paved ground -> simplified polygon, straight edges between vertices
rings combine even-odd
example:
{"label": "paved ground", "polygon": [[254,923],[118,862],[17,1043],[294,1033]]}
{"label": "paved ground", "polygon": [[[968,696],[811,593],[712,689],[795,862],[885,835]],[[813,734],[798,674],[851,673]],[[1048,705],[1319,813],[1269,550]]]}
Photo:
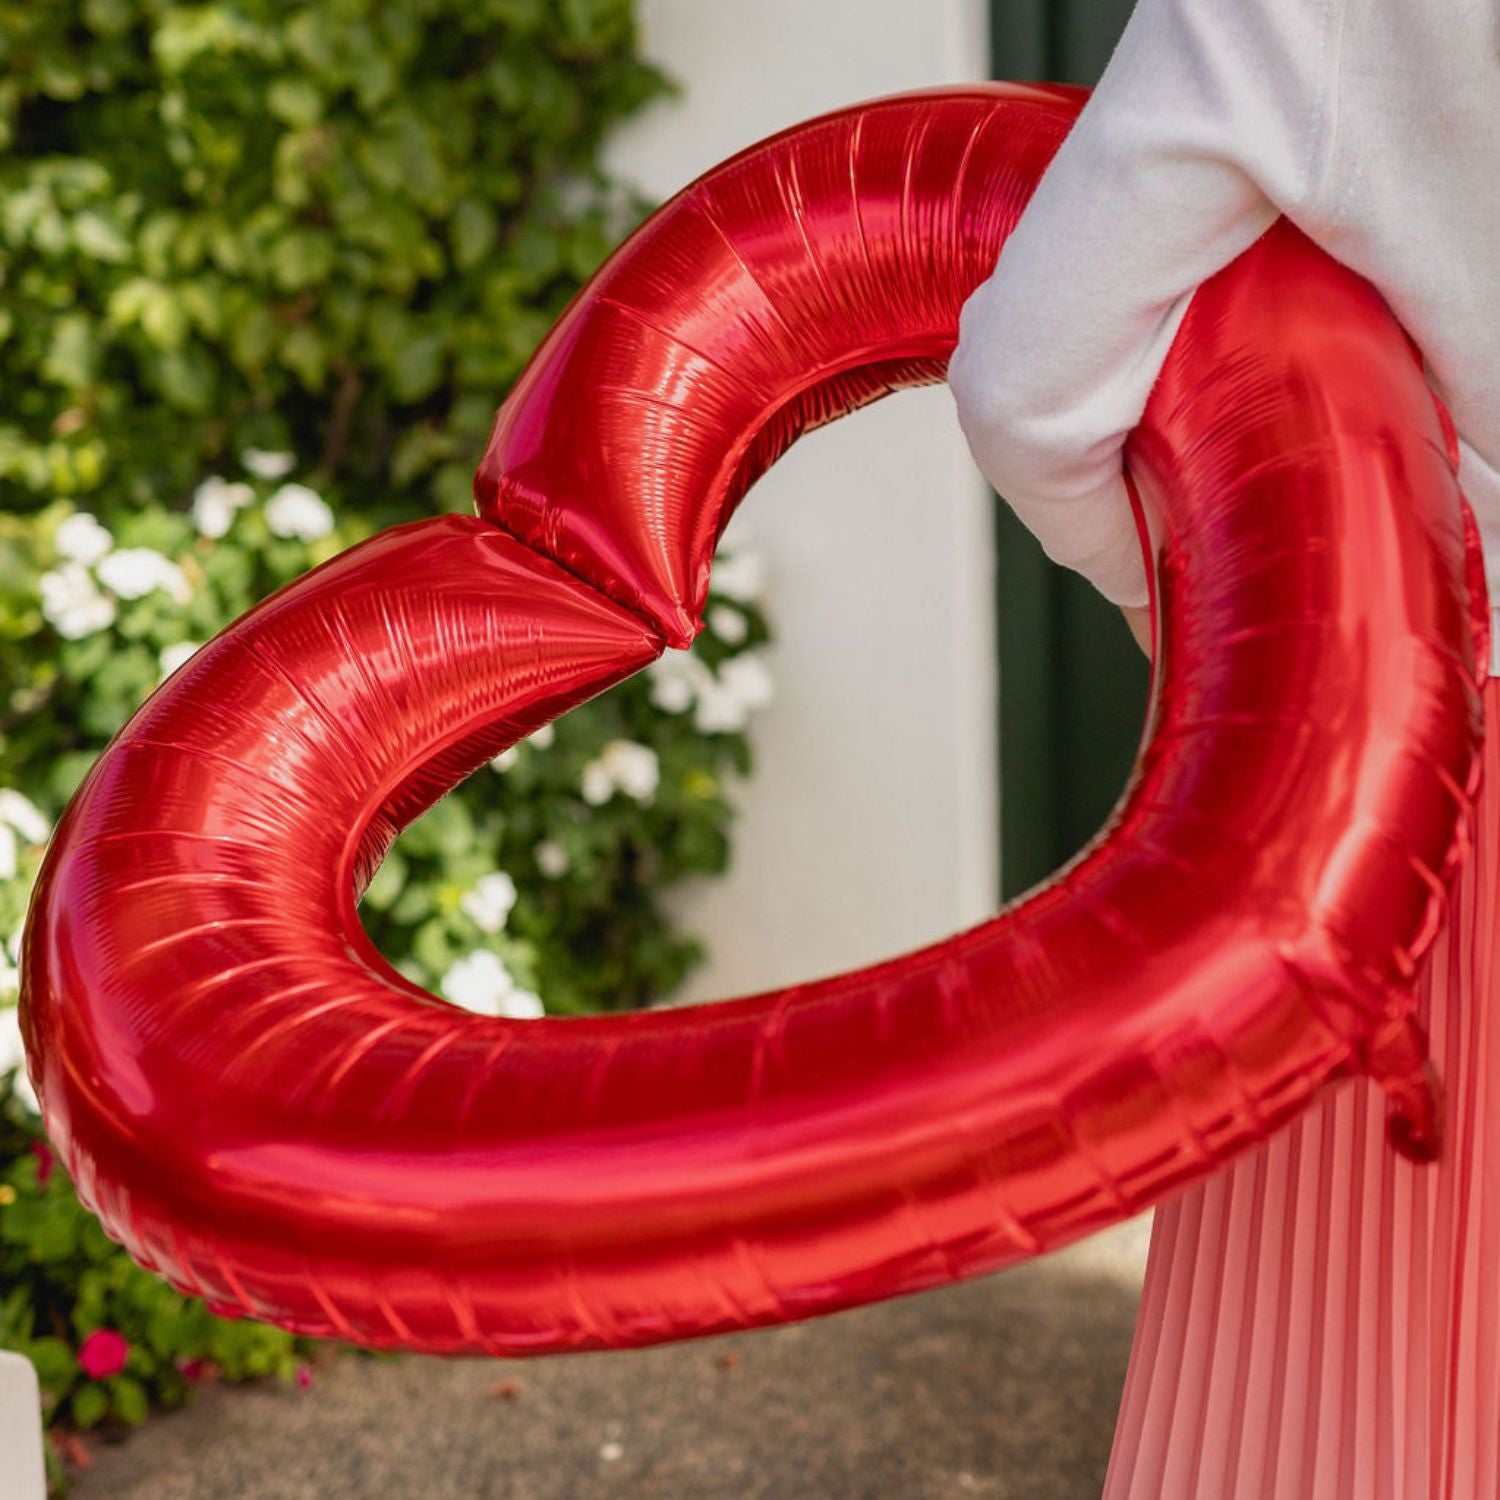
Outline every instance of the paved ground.
{"label": "paved ground", "polygon": [[74,1489],[74,1500],[611,1500],[962,1500],[1098,1500],[1134,1322],[1150,1221],[1139,1221],[1046,1260],[980,1281],[785,1328],[632,1352],[522,1362],[340,1359],[319,1369],[313,1388],[209,1389],[192,1408],[161,1418],[121,1445],[105,1447]]}

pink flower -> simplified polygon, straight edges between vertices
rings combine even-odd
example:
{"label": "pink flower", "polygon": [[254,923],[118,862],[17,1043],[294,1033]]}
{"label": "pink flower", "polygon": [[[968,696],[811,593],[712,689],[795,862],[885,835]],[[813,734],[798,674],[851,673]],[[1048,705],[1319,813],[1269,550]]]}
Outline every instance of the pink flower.
{"label": "pink flower", "polygon": [[308,1389],[312,1383],[312,1371],[308,1365],[303,1364],[298,1367],[295,1378],[298,1389]]}
{"label": "pink flower", "polygon": [[124,1369],[129,1352],[128,1342],[119,1332],[112,1329],[100,1329],[88,1335],[81,1344],[78,1354],[79,1365],[90,1379],[101,1380],[119,1373]]}
{"label": "pink flower", "polygon": [[32,1151],[36,1160],[36,1177],[38,1186],[45,1186],[54,1171],[56,1160],[53,1151],[46,1142],[38,1140],[32,1143]]}
{"label": "pink flower", "polygon": [[200,1359],[183,1359],[178,1361],[178,1367],[181,1374],[188,1383],[196,1383],[202,1378],[204,1371],[204,1362]]}

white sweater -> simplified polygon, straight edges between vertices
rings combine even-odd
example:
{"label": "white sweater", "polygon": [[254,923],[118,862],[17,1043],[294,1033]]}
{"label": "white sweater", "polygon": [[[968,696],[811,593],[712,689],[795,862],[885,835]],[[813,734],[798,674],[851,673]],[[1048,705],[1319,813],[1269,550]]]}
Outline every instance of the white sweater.
{"label": "white sweater", "polygon": [[[1462,440],[1460,479],[1481,529],[1491,601],[1500,627],[1500,0],[1140,0],[1109,66],[999,257],[996,270],[965,304],[949,378],[965,433],[981,469],[1055,561],[1078,570],[1116,605],[1145,604],[1145,575],[1120,464],[1124,438],[1138,420],[1195,287],[1250,245],[1280,213],[1379,289],[1424,352],[1430,381],[1448,405]],[[1490,672],[1500,675],[1499,630]]]}

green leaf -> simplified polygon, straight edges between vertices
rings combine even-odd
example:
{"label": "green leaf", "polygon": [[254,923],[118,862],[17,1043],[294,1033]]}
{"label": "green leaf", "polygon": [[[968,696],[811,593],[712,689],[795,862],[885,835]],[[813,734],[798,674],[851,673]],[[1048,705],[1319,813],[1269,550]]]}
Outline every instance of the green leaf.
{"label": "green leaf", "polygon": [[391,468],[393,481],[400,486],[407,485],[451,452],[454,439],[440,426],[425,424],[413,428],[398,438],[393,451]]}
{"label": "green leaf", "polygon": [[632,20],[630,0],[580,0],[561,0],[561,13],[574,54],[580,51],[602,48],[628,35]]}
{"label": "green leaf", "polygon": [[442,511],[452,514],[464,514],[472,512],[473,506],[472,483],[472,466],[466,463],[443,465],[436,473],[434,486],[437,503]]}
{"label": "green leaf", "polygon": [[382,911],[389,909],[399,896],[407,878],[407,866],[400,854],[392,852],[380,865],[365,892],[363,902],[375,911]]}
{"label": "green leaf", "polygon": [[161,393],[169,403],[179,411],[196,414],[205,414],[213,410],[216,397],[216,370],[210,357],[201,346],[166,350],[154,363],[156,383]]}
{"label": "green leaf", "polygon": [[205,4],[193,7],[177,7],[167,10],[152,39],[153,51],[163,71],[170,74],[183,72],[204,54],[227,54],[256,41],[255,29],[226,5]]}
{"label": "green leaf", "polygon": [[96,757],[92,752],[69,752],[58,756],[48,769],[45,784],[54,803],[64,804],[77,788]]}
{"label": "green leaf", "polygon": [[91,319],[83,313],[71,313],[57,319],[41,367],[41,373],[48,380],[72,390],[80,390],[92,384],[96,374],[98,353]]}
{"label": "green leaf", "polygon": [[418,401],[433,391],[442,379],[448,342],[440,332],[414,337],[403,343],[394,351],[390,365],[390,382],[393,395],[399,401],[408,403]]}
{"label": "green leaf", "polygon": [[271,85],[266,97],[267,108],[274,117],[294,127],[306,127],[314,124],[321,118],[323,111],[323,99],[317,88],[307,80],[293,77],[279,79]]}
{"label": "green leaf", "polygon": [[135,19],[135,9],[130,0],[84,0],[82,12],[85,23],[99,35],[107,37],[119,36],[129,30]]}
{"label": "green leaf", "polygon": [[75,1253],[78,1241],[78,1216],[73,1213],[52,1212],[44,1199],[22,1197],[10,1207],[4,1217],[0,1235],[6,1242],[24,1246],[29,1260],[36,1265],[53,1265],[65,1262]]}
{"label": "green leaf", "polygon": [[184,1317],[178,1300],[174,1296],[168,1295],[161,1298],[153,1309],[148,1320],[146,1337],[151,1349],[161,1356],[169,1356],[184,1344],[183,1331]]}
{"label": "green leaf", "polygon": [[98,213],[87,210],[74,218],[72,226],[73,241],[80,251],[96,260],[117,265],[130,259],[132,252],[130,243],[115,225]]}
{"label": "green leaf", "polygon": [[259,372],[266,364],[275,341],[275,322],[268,308],[262,303],[242,303],[230,319],[228,327],[229,352],[236,365],[246,372]]}
{"label": "green leaf", "polygon": [[292,53],[304,63],[315,76],[336,77],[339,46],[339,23],[330,12],[315,5],[298,12],[286,25],[285,38]]}
{"label": "green leaf", "polygon": [[415,855],[461,854],[472,842],[474,834],[473,819],[466,806],[460,799],[449,797],[438,802],[409,827],[403,837],[406,848]]}
{"label": "green leaf", "polygon": [[289,369],[296,373],[306,388],[313,391],[321,390],[326,382],[328,363],[328,352],[315,329],[306,325],[297,325],[290,329],[283,339],[280,352],[281,361]]}
{"label": "green leaf", "polygon": [[217,287],[208,280],[197,280],[180,283],[179,294],[182,306],[193,327],[208,340],[216,339],[222,330],[223,319],[222,312],[223,304]]}
{"label": "green leaf", "polygon": [[62,1338],[45,1337],[29,1341],[24,1351],[35,1367],[39,1383],[44,1390],[56,1396],[63,1394],[77,1374],[77,1364],[72,1350]]}
{"label": "green leaf", "polygon": [[110,1400],[104,1388],[91,1382],[83,1385],[74,1392],[71,1401],[72,1420],[80,1428],[86,1430],[96,1425],[106,1414]]}
{"label": "green leaf", "polygon": [[398,108],[381,117],[373,132],[360,143],[358,154],[368,176],[382,188],[401,192],[420,202],[434,205],[441,201],[446,190],[447,170],[424,123],[410,109]]}
{"label": "green leaf", "polygon": [[390,910],[391,921],[399,928],[410,929],[432,914],[436,903],[434,890],[430,885],[421,883],[410,883]]}
{"label": "green leaf", "polygon": [[295,229],[281,236],[271,248],[270,265],[274,279],[283,290],[293,291],[325,281],[334,265],[334,248],[330,237],[324,232],[308,229]]}
{"label": "green leaf", "polygon": [[157,348],[170,349],[179,347],[187,331],[187,320],[184,309],[170,287],[149,278],[136,277],[120,285],[110,296],[107,307],[107,316],[111,322],[122,327],[138,324]]}
{"label": "green leaf", "polygon": [[138,1427],[144,1423],[149,1413],[149,1403],[146,1391],[139,1381],[127,1375],[112,1377],[108,1383],[111,1405],[116,1415],[129,1426]]}
{"label": "green leaf", "polygon": [[498,238],[498,220],[493,211],[486,205],[474,199],[464,199],[458,204],[451,222],[451,230],[455,264],[460,271],[467,271],[479,263],[491,250]]}
{"label": "green leaf", "polygon": [[441,976],[459,955],[440,920],[433,919],[425,922],[416,930],[412,945],[412,955],[434,977]]}

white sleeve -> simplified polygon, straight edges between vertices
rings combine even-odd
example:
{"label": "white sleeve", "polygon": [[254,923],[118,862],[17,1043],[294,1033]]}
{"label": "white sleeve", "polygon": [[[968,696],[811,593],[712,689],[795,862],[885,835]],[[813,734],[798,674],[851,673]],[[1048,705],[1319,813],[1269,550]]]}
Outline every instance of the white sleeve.
{"label": "white sleeve", "polygon": [[1122,443],[1139,418],[1194,289],[1256,240],[1283,209],[1294,217],[1322,187],[1344,0],[1140,0],[1107,70],[1044,176],[988,279],[965,303],[949,377],[963,429],[979,467],[1054,561],[1080,571],[1116,605],[1143,605],[1148,596],[1135,525],[1122,478]]}

